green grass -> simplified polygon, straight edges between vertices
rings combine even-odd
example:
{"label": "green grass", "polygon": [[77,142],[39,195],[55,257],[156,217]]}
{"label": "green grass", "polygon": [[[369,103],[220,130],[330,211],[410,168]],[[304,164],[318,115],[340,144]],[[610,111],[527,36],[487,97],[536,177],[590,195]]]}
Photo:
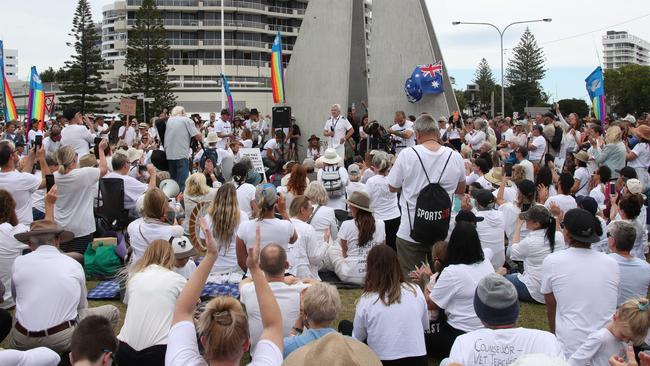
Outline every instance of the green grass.
{"label": "green grass", "polygon": [[[519,322],[519,326],[537,329],[548,330],[548,324],[545,307],[546,306],[523,303],[521,303]],[[333,324],[333,328],[337,329],[339,321],[345,319],[352,321],[354,317],[356,300],[357,300],[361,292],[360,290],[339,290],[342,302],[342,309],[338,317]],[[120,311],[120,322],[116,330],[117,333],[123,324],[126,311],[126,306],[121,301],[114,300],[112,301],[89,301],[89,306],[94,307],[109,304],[115,305]],[[98,282],[95,281],[87,281],[88,290],[94,288]],[[0,348],[6,348],[10,345],[8,339],[4,339],[6,340],[0,344]],[[240,363],[244,365],[249,361],[247,358]],[[431,363],[431,365],[437,365],[437,363]]]}

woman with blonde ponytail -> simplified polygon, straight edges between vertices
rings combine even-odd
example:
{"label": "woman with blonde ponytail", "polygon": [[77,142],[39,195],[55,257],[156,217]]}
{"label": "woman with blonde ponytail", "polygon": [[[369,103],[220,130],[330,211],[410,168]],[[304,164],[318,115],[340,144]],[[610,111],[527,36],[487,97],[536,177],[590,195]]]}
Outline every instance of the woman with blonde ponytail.
{"label": "woman with blonde ponytail", "polygon": [[128,305],[125,320],[120,332],[117,337],[120,343],[116,357],[117,363],[121,365],[134,365],[151,366],[164,364],[167,340],[171,325],[173,310],[178,297],[186,283],[186,279],[174,271],[175,256],[170,242],[166,240],[154,240],[147,248],[143,255],[128,272],[123,273],[127,277],[125,301]]}
{"label": "woman with blonde ponytail", "polygon": [[[206,240],[207,252],[205,257],[186,285],[176,303],[171,329],[169,333],[165,366],[198,365],[196,366],[239,365],[242,357],[250,348],[250,335],[245,311],[236,299],[218,297],[209,302],[198,322],[198,335],[204,350],[203,356],[199,351],[196,328],[193,321],[193,314],[196,301],[218,256],[219,250],[217,242],[213,237],[204,219],[201,225]],[[250,271],[261,312],[262,323],[264,328],[260,340],[257,344],[250,365],[255,366],[280,366],[283,361],[283,326],[279,306],[259,265],[260,242],[261,238],[260,225],[257,221],[254,228],[255,236],[254,243],[249,251],[246,264]]]}
{"label": "woman with blonde ponytail", "polygon": [[[55,152],[55,157],[59,165],[59,171],[54,173],[54,178],[57,188],[57,197],[54,214],[54,220],[66,230],[73,232],[75,237],[71,242],[61,244],[61,249],[68,253],[72,252],[83,255],[88,245],[92,240],[92,234],[96,231],[93,208],[94,198],[99,179],[108,173],[108,167],[104,151],[107,145],[107,141],[103,140],[97,145],[99,156],[99,168],[90,167],[78,168],[78,156],[74,149],[67,145],[62,146]],[[82,261],[83,257],[77,258]]]}

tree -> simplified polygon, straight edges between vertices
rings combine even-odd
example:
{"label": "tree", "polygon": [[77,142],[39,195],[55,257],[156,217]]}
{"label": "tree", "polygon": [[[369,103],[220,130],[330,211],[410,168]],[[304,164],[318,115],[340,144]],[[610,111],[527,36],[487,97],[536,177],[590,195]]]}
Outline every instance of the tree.
{"label": "tree", "polygon": [[467,105],[467,100],[465,95],[463,91],[454,89],[454,93],[460,110],[458,111],[462,113],[462,112],[465,108]]}
{"label": "tree", "polygon": [[545,102],[542,97],[542,92],[540,82],[544,77],[546,70],[544,65],[545,59],[542,48],[538,46],[535,37],[527,27],[518,44],[513,50],[513,58],[509,60],[506,75],[506,79],[509,84],[508,88],[513,98],[513,106],[515,110],[522,111],[527,106],[535,106]]}
{"label": "tree", "polygon": [[587,116],[589,112],[589,106],[584,99],[562,99],[557,102],[561,111],[566,115],[570,113],[576,113],[579,117],[583,118]]}
{"label": "tree", "polygon": [[491,108],[491,102],[492,93],[495,92],[495,83],[492,71],[486,59],[482,58],[475,73],[473,82],[478,85],[479,91],[477,95],[479,103],[479,108],[483,111],[489,111]]}
{"label": "tree", "polygon": [[50,66],[49,68],[43,71],[39,75],[43,83],[62,83],[66,81],[67,77],[67,73],[65,69],[61,68],[59,70],[55,70]]}
{"label": "tree", "polygon": [[102,112],[106,105],[101,102],[106,99],[100,96],[107,93],[105,83],[101,78],[100,70],[102,66],[101,50],[98,45],[100,40],[95,24],[92,19],[90,5],[87,0],[79,0],[73,20],[73,27],[70,35],[74,37],[75,41],[73,45],[76,54],[71,56],[72,60],[65,62],[65,80],[60,84],[62,91],[67,95],[60,98],[61,105],[79,108],[83,113],[92,112]]}
{"label": "tree", "polygon": [[650,85],[647,80],[650,80],[650,66],[632,65],[626,65],[616,69],[607,69],[604,74],[606,97],[608,105],[610,105],[613,112],[620,116],[624,116],[628,113],[639,114],[645,112],[650,111]]}
{"label": "tree", "polygon": [[176,98],[172,91],[173,86],[168,79],[168,73],[167,62],[169,47],[166,40],[166,33],[160,13],[157,8],[154,0],[143,0],[141,7],[136,13],[135,25],[128,35],[126,63],[127,73],[127,85],[124,91],[127,94],[143,93],[145,97],[154,99],[149,108],[154,114],[166,108],[174,107]]}

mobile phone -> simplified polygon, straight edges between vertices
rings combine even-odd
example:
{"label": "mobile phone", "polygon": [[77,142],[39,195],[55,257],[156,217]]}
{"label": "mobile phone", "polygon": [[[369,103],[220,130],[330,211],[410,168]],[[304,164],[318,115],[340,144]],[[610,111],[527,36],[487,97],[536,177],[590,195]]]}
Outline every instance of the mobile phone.
{"label": "mobile phone", "polygon": [[43,136],[41,135],[37,135],[35,136],[34,145],[39,147],[42,146]]}
{"label": "mobile phone", "polygon": [[611,196],[615,196],[616,194],[616,186],[615,182],[611,182],[610,185],[610,194]]}
{"label": "mobile phone", "polygon": [[504,166],[504,173],[506,177],[510,177],[512,176],[512,172],[513,164],[511,163],[505,163]]}
{"label": "mobile phone", "polygon": [[101,143],[102,139],[102,137],[95,137],[94,140],[94,145],[97,146]]}
{"label": "mobile phone", "polygon": [[95,137],[94,140],[94,154],[96,159],[99,159],[99,145],[102,139],[101,137]]}
{"label": "mobile phone", "polygon": [[49,174],[45,176],[46,180],[46,192],[49,192],[52,187],[54,186],[55,182],[53,174]]}
{"label": "mobile phone", "polygon": [[139,165],[138,167],[139,171],[147,171],[147,166],[145,165]]}

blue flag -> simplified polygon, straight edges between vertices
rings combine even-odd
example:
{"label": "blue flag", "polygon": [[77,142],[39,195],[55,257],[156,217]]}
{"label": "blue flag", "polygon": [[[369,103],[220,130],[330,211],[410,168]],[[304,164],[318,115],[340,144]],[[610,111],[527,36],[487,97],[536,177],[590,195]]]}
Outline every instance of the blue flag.
{"label": "blue flag", "polygon": [[423,94],[438,94],[444,92],[443,81],[443,72],[442,63],[440,61],[434,64],[420,65],[414,70],[414,74],[422,75],[417,79],[419,79],[420,87]]}
{"label": "blue flag", "polygon": [[602,68],[599,65],[585,80],[587,89],[592,105],[595,117],[600,120],[603,127],[605,126],[606,110],[606,105],[604,83],[604,77]]}

